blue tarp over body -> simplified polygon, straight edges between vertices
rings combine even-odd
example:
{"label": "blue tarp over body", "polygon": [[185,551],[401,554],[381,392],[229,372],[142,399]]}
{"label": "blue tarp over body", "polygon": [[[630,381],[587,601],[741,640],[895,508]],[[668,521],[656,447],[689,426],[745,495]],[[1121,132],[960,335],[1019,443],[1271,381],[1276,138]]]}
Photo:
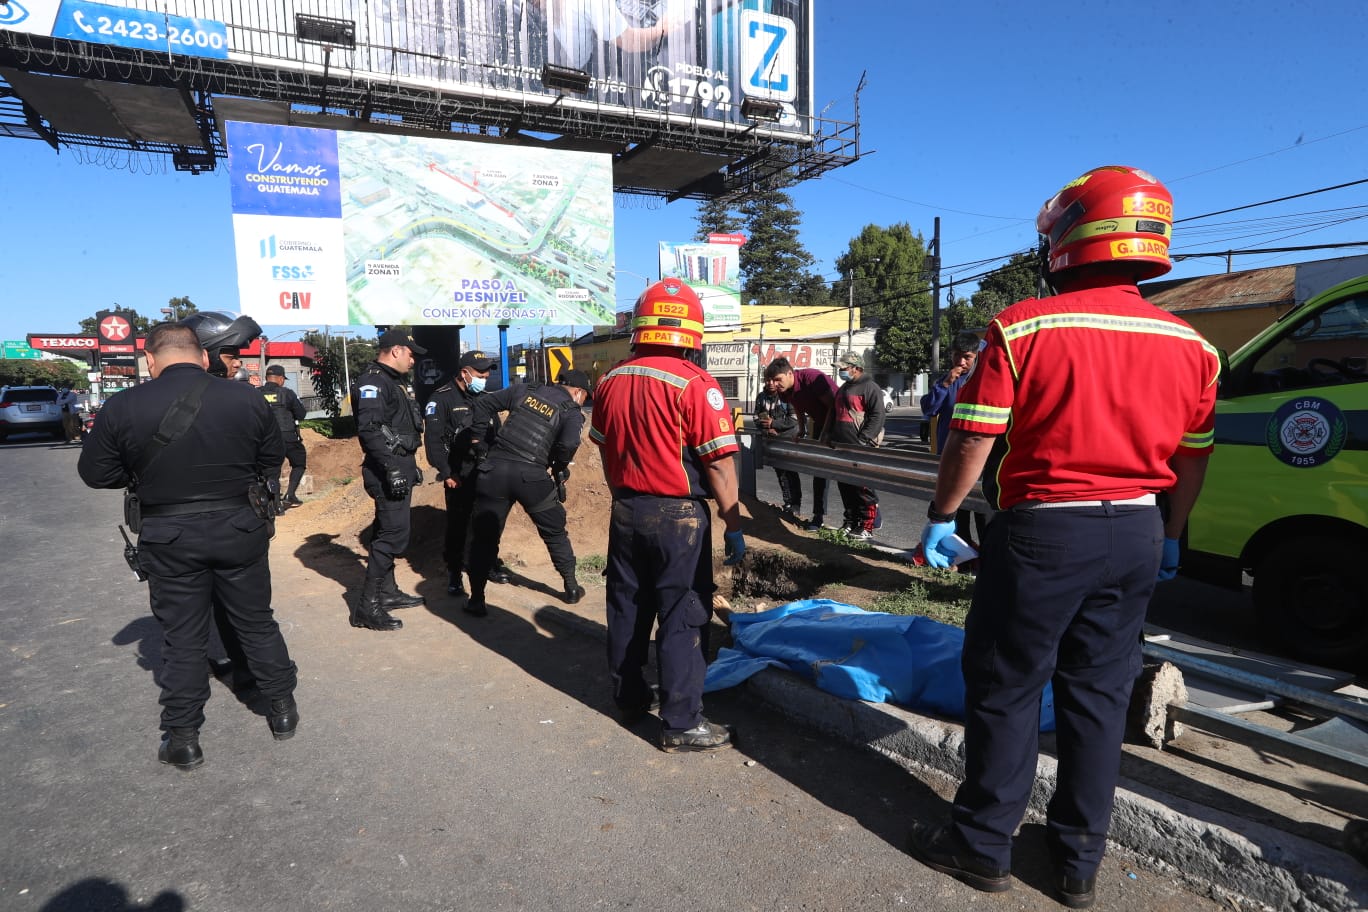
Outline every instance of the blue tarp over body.
{"label": "blue tarp over body", "polygon": [[[921,617],[875,613],[827,599],[798,601],[756,614],[731,614],[734,648],[722,649],[706,673],[705,692],[733,687],[767,666],[784,667],[813,681],[820,689],[847,699],[892,703],[963,720],[965,713],[965,689],[960,664],[964,636],[963,629]],[[1054,730],[1052,690],[1047,685],[1042,700],[1041,731]]]}

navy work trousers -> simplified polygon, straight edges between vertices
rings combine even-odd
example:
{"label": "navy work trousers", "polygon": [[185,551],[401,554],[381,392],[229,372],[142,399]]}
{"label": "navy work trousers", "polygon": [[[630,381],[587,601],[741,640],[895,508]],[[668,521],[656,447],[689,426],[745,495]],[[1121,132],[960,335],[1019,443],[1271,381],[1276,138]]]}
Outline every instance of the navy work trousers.
{"label": "navy work trousers", "polygon": [[625,713],[644,711],[653,697],[644,676],[653,626],[659,625],[656,633],[662,727],[669,732],[688,730],[700,724],[708,626],[712,613],[711,511],[706,501],[638,494],[613,501],[607,560],[607,650],[614,700]]}
{"label": "navy work trousers", "polygon": [[490,572],[496,563],[501,537],[509,510],[515,502],[521,505],[536,528],[558,573],[567,581],[575,579],[576,560],[566,528],[566,511],[557,498],[556,486],[546,467],[516,460],[488,459],[477,472],[476,492],[472,522],[469,573],[473,595],[483,595]]}
{"label": "navy work trousers", "polygon": [[457,577],[466,567],[469,534],[475,501],[477,473],[472,472],[467,476],[454,476],[458,483],[457,487],[444,487],[446,522],[444,545],[444,555],[449,574]]}
{"label": "navy work trousers", "polygon": [[367,465],[363,465],[362,473],[365,491],[375,500],[375,513],[371,531],[366,576],[366,586],[382,586],[392,576],[396,560],[406,549],[410,538],[412,489],[402,499],[392,499],[387,496],[380,476]]}
{"label": "navy work trousers", "polygon": [[1130,692],[1141,667],[1140,633],[1158,571],[1163,535],[1157,506],[1102,506],[1011,510],[997,514],[987,528],[972,605],[966,620],[962,665],[966,686],[966,777],[955,798],[951,816],[957,833],[971,851],[1000,869],[1010,869],[1012,836],[1026,809],[1035,778],[1042,690],[1048,680],[1053,682],[1057,728],[1058,782],[1047,808],[1047,839],[1052,856],[1066,875],[1093,877],[1105,852]]}
{"label": "navy work trousers", "polygon": [[223,610],[247,667],[262,694],[269,698],[287,697],[295,691],[297,673],[271,608],[271,582],[268,558],[270,533],[266,523],[247,506],[232,510],[144,519],[139,541],[140,565],[148,577],[151,610],[164,631],[160,676],[163,728],[199,728],[204,720],[203,707],[210,694],[206,657],[213,604]]}

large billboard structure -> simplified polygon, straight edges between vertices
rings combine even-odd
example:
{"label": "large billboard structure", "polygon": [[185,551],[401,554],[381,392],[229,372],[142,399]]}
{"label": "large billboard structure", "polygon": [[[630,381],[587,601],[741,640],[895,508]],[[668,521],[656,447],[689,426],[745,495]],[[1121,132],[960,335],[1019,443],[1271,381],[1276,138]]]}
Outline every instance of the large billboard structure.
{"label": "large billboard structure", "polygon": [[168,153],[181,171],[211,170],[226,153],[224,122],[231,120],[344,130],[444,136],[610,154],[615,189],[674,198],[732,195],[771,183],[815,176],[858,157],[858,125],[825,120],[813,112],[812,0],[107,0],[10,0],[0,5],[0,134],[70,144]]}
{"label": "large billboard structure", "polygon": [[506,147],[450,140],[229,122],[227,132],[235,247],[242,310],[281,324],[408,324],[428,326],[597,324],[613,320],[613,209],[610,157],[591,153]]}

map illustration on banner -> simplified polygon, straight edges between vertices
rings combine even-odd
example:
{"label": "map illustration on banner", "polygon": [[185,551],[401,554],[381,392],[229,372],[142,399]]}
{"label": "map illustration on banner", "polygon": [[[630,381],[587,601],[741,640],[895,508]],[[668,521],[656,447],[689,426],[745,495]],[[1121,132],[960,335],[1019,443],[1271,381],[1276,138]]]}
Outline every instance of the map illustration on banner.
{"label": "map illustration on banner", "polygon": [[227,129],[234,234],[242,310],[279,324],[586,325],[610,323],[614,316],[612,173],[607,155],[524,148],[475,142],[232,122]]}
{"label": "map illustration on banner", "polygon": [[676,277],[685,280],[698,295],[704,307],[705,326],[711,330],[737,324],[741,322],[739,248],[736,243],[661,242],[659,250],[660,260],[660,274],[662,278]]}

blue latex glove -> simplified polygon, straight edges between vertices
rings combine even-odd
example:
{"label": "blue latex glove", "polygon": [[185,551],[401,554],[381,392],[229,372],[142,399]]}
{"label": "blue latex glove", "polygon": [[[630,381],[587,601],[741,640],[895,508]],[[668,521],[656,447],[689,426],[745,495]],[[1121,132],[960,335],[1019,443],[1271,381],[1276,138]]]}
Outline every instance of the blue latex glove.
{"label": "blue latex glove", "polygon": [[746,544],[742,530],[737,531],[724,533],[724,565],[734,565],[741,563],[746,551]]}
{"label": "blue latex glove", "polygon": [[954,521],[942,523],[927,522],[922,531],[921,540],[924,557],[928,566],[935,568],[950,568],[952,559],[938,547],[944,539],[955,534],[955,525]]}
{"label": "blue latex glove", "polygon": [[1157,580],[1171,580],[1175,577],[1179,568],[1180,540],[1166,537],[1163,542],[1160,567],[1157,576]]}

